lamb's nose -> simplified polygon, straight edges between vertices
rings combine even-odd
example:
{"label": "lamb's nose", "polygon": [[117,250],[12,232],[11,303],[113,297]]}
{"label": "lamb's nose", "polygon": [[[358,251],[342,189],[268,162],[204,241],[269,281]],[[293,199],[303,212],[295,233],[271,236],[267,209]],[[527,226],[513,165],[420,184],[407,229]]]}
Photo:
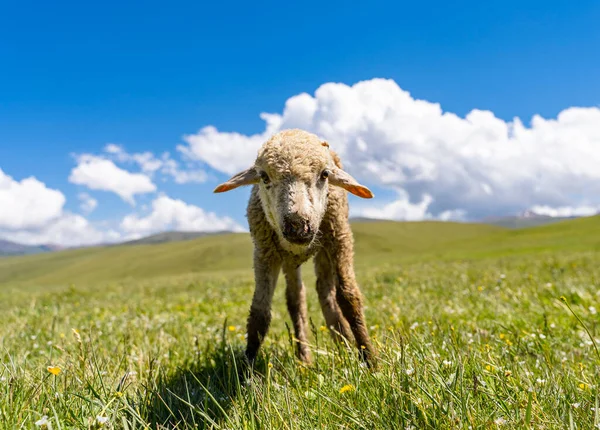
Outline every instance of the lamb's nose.
{"label": "lamb's nose", "polygon": [[283,232],[286,237],[297,239],[302,239],[306,238],[310,235],[311,231],[310,225],[308,221],[302,217],[298,215],[294,214],[289,214],[284,219],[284,230]]}

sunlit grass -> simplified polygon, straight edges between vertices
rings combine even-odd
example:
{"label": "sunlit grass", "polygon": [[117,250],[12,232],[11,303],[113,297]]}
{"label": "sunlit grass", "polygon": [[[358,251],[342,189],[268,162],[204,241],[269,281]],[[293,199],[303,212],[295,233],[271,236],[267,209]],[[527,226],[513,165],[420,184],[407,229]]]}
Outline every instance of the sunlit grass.
{"label": "sunlit grass", "polygon": [[313,285],[308,284],[313,364],[305,367],[296,361],[281,286],[277,289],[272,328],[253,373],[246,372],[240,359],[244,345],[245,321],[254,283],[248,275],[190,275],[50,289],[8,290],[0,294],[0,424],[7,429],[51,426],[55,428],[338,428],[592,428],[600,422],[599,400],[600,362],[593,341],[599,341],[600,267],[595,253],[553,255],[451,262],[417,262],[360,270],[359,276],[366,301],[366,315],[381,363],[375,372],[361,366],[353,349],[339,348],[330,341],[319,310]]}

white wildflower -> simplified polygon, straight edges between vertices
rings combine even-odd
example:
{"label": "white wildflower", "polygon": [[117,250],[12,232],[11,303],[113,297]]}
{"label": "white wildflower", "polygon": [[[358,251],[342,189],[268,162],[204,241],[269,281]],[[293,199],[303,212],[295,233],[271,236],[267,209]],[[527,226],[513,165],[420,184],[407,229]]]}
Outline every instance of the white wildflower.
{"label": "white wildflower", "polygon": [[539,336],[540,339],[546,339],[546,336],[545,335],[540,333]]}
{"label": "white wildflower", "polygon": [[52,425],[47,416],[44,415],[41,419],[35,422],[35,425],[41,429],[46,430],[50,430],[52,429]]}
{"label": "white wildflower", "polygon": [[409,368],[405,370],[406,375],[410,376],[414,374],[414,370],[413,368]]}
{"label": "white wildflower", "polygon": [[499,426],[505,425],[507,422],[507,420],[501,417],[495,420],[494,423]]}
{"label": "white wildflower", "polygon": [[546,380],[545,379],[537,378],[536,381],[536,383],[540,385],[544,385],[546,382]]}
{"label": "white wildflower", "polygon": [[304,393],[306,398],[311,400],[316,398],[317,397],[313,390],[309,390]]}
{"label": "white wildflower", "polygon": [[103,426],[109,421],[108,417],[101,416],[97,416],[96,418],[96,422],[98,426]]}
{"label": "white wildflower", "polygon": [[419,325],[419,323],[418,322],[414,322],[410,327],[410,330],[415,330]]}
{"label": "white wildflower", "polygon": [[452,365],[452,361],[446,360],[444,360],[442,364],[446,367],[450,367]]}
{"label": "white wildflower", "polygon": [[597,311],[595,307],[594,306],[590,306],[588,309],[591,315],[596,315],[597,313]]}

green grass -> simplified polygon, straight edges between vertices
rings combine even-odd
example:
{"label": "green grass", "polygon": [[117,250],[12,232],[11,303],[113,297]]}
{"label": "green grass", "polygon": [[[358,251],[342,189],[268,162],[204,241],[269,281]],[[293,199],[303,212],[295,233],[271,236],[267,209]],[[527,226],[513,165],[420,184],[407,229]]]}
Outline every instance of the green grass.
{"label": "green grass", "polygon": [[[35,428],[35,422],[46,415],[54,428],[95,428],[98,416],[109,419],[104,428],[294,428],[378,428],[566,428],[589,429],[600,424],[600,360],[593,339],[599,340],[600,308],[599,219],[594,217],[512,232],[487,226],[434,223],[367,223],[355,225],[358,277],[365,297],[367,322],[380,355],[380,365],[375,372],[361,366],[353,349],[339,348],[329,340],[317,302],[312,276],[306,276],[314,363],[306,367],[295,361],[281,281],[276,294],[272,327],[252,376],[240,371],[245,321],[253,289],[250,265],[251,244],[247,235],[208,237],[189,242],[73,251],[0,260],[0,428]],[[62,371],[55,377],[47,368],[54,365]]]}

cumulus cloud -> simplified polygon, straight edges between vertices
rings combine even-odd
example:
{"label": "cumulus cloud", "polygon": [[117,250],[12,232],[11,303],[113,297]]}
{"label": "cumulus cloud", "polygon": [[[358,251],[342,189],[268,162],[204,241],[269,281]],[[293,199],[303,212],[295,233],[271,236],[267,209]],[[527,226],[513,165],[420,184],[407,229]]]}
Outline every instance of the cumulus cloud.
{"label": "cumulus cloud", "polygon": [[48,188],[44,183],[31,176],[18,182],[6,174],[0,168],[0,229],[13,230],[19,229],[38,228],[59,217],[66,199],[60,191]]}
{"label": "cumulus cloud", "polygon": [[565,208],[599,207],[600,200],[600,107],[569,107],[550,120],[535,114],[528,127],[518,117],[508,122],[496,117],[492,112],[474,109],[463,118],[451,112],[444,112],[439,104],[414,98],[391,80],[375,79],[351,85],[328,83],[318,88],[314,96],[304,93],[288,99],[282,114],[261,114],[266,123],[264,132],[253,135],[220,131],[211,126],[205,127],[195,134],[184,136],[185,144],[177,148],[187,157],[204,162],[220,172],[232,174],[248,166],[254,160],[258,147],[273,133],[282,129],[298,127],[312,131],[328,141],[331,147],[341,155],[348,170],[366,184],[400,190],[399,201],[376,209],[400,219],[420,217],[480,219],[486,216],[516,213],[532,207]]}
{"label": "cumulus cloud", "polygon": [[377,219],[400,219],[408,221],[423,220],[421,219],[432,218],[432,216],[427,210],[433,198],[429,195],[424,195],[421,201],[414,203],[409,201],[409,197],[406,192],[401,191],[397,200],[384,205],[377,205],[368,207],[360,208],[353,210],[353,215]]}
{"label": "cumulus cloud", "polygon": [[142,172],[151,177],[158,171],[164,176],[171,177],[177,184],[194,183],[201,183],[206,181],[207,177],[205,172],[197,167],[193,167],[186,169],[182,169],[179,162],[173,159],[168,152],[164,152],[159,158],[149,151],[138,153],[128,153],[122,146],[111,143],[105,146],[104,152],[113,157],[117,161],[123,163],[133,163],[138,165]]}
{"label": "cumulus cloud", "polygon": [[180,169],[179,165],[176,161],[169,158],[163,158],[161,172],[165,175],[171,176],[176,184],[197,183],[201,183],[206,181],[207,177],[206,172],[198,169],[194,170],[184,170]]}
{"label": "cumulus cloud", "polygon": [[563,207],[535,206],[531,207],[531,211],[537,214],[550,216],[553,217],[572,217],[589,216],[594,215],[600,211],[600,206],[589,206],[571,207],[567,206]]}
{"label": "cumulus cloud", "polygon": [[98,201],[86,193],[80,193],[78,194],[78,198],[80,201],[80,209],[86,214],[88,214],[94,211],[98,204]]}
{"label": "cumulus cloud", "polygon": [[128,215],[121,221],[120,228],[125,236],[132,239],[163,231],[203,231],[207,232],[228,231],[245,231],[242,227],[229,217],[220,217],[197,206],[189,204],[181,200],[174,199],[162,194],[152,202],[151,213],[146,216],[142,216],[135,214]]}
{"label": "cumulus cloud", "polygon": [[45,244],[50,245],[60,245],[65,247],[69,247],[91,245],[118,241],[122,237],[118,231],[110,229],[100,229],[93,225],[85,218],[79,215],[64,212],[61,216],[43,225],[33,228],[14,230],[4,230],[0,228],[0,237],[12,241],[24,244],[35,245]]}
{"label": "cumulus cloud", "polygon": [[94,190],[100,190],[113,192],[120,196],[123,200],[134,205],[134,195],[149,193],[156,191],[156,186],[147,175],[140,173],[132,173],[116,166],[113,161],[101,157],[85,154],[78,157],[78,165],[72,169],[69,179],[71,183],[82,185]]}
{"label": "cumulus cloud", "polygon": [[[97,229],[88,222],[84,217],[64,211],[64,206],[66,199],[62,192],[49,188],[42,182],[33,177],[28,178],[18,181],[7,175],[0,168],[0,222],[0,238],[26,244],[56,244],[68,246],[86,245],[105,241],[116,240],[120,234],[110,230],[106,231]],[[92,206],[91,198],[87,195],[87,205]]]}
{"label": "cumulus cloud", "polygon": [[187,145],[180,145],[176,148],[189,159],[201,160],[218,170],[229,174],[233,174],[240,170],[247,168],[255,159],[258,148],[271,135],[281,129],[282,118],[278,115],[273,115],[262,113],[261,117],[266,123],[266,130],[262,133],[249,136],[234,132],[219,132],[214,126],[208,126],[201,129],[198,134],[184,136]]}

